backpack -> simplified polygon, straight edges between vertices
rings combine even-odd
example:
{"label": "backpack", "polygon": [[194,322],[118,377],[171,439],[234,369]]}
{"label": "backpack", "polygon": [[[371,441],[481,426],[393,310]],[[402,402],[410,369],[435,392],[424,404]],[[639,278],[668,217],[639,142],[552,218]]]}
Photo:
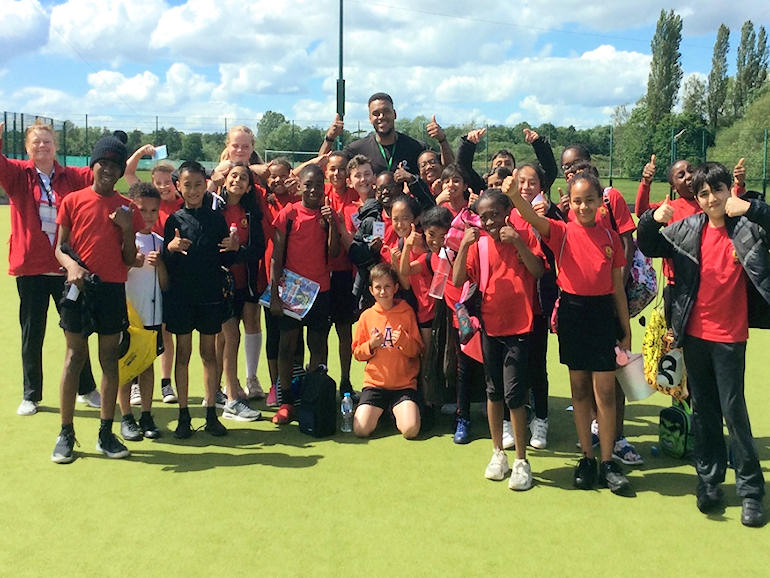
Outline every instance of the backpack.
{"label": "backpack", "polygon": [[683,458],[689,455],[694,447],[694,434],[692,428],[692,411],[687,401],[675,401],[671,407],[661,409],[659,419],[659,444],[662,451],[673,458]]}
{"label": "backpack", "polygon": [[321,365],[304,375],[301,386],[301,404],[297,409],[297,416],[300,431],[304,433],[318,438],[333,435],[336,431],[336,417],[337,413],[336,394],[337,384],[328,374],[326,366]]}
{"label": "backpack", "polygon": [[[630,271],[625,288],[628,304],[629,316],[632,318],[639,314],[646,306],[653,301],[658,291],[657,277],[651,259],[643,254],[638,248],[636,240],[632,238],[634,249],[632,260],[627,265]],[[606,187],[602,196],[613,230],[619,234],[617,222],[616,223],[609,199],[609,191],[612,187]]]}

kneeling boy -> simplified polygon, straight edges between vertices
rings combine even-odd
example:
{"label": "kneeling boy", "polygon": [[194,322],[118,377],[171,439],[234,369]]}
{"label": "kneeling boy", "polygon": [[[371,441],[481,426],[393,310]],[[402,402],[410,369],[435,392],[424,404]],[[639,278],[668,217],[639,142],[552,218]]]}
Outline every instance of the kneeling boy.
{"label": "kneeling boy", "polygon": [[374,430],[380,417],[385,409],[391,410],[395,417],[397,427],[406,439],[416,438],[420,428],[419,396],[416,388],[423,345],[413,309],[404,301],[393,299],[398,287],[398,275],[388,263],[379,263],[370,270],[370,290],[376,303],[361,314],[353,343],[353,354],[358,361],[367,361],[364,373],[364,382],[359,405],[354,416],[354,433],[361,437],[369,436]]}

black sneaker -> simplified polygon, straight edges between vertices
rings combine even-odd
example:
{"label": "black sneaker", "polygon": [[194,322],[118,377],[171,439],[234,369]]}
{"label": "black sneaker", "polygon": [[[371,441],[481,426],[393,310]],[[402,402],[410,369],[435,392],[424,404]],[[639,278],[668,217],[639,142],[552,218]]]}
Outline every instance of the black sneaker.
{"label": "black sneaker", "polygon": [[193,429],[191,427],[191,419],[189,415],[185,416],[180,415],[179,417],[177,426],[174,433],[175,437],[179,439],[186,439],[191,437],[193,433]]}
{"label": "black sneaker", "polygon": [[118,439],[112,431],[100,431],[99,434],[96,446],[96,450],[113,459],[120,459],[130,456],[130,452]]}
{"label": "black sneaker", "polygon": [[574,483],[577,488],[587,490],[593,489],[596,483],[597,477],[597,460],[594,458],[583,457],[579,461],[575,469],[574,476]]}
{"label": "black sneaker", "polygon": [[629,497],[634,495],[634,491],[630,482],[622,472],[618,464],[612,460],[601,462],[599,470],[599,481],[601,486],[609,488],[613,494]]}
{"label": "black sneaker", "polygon": [[349,380],[341,381],[339,388],[340,398],[342,399],[346,393],[350,393],[351,397],[355,406],[360,402],[360,395],[354,391],[353,387]]}
{"label": "black sneaker", "polygon": [[71,429],[67,430],[62,430],[57,438],[56,445],[50,459],[55,463],[63,464],[70,463],[75,460],[74,453],[74,447],[77,442],[75,438],[74,430]]}
{"label": "black sneaker", "polygon": [[156,439],[160,437],[161,433],[157,427],[151,414],[147,416],[141,415],[139,421],[139,426],[145,438],[152,439]]}
{"label": "black sneaker", "polygon": [[723,490],[717,485],[710,484],[699,482],[696,491],[696,501],[699,511],[705,514],[712,513],[719,510],[722,505],[723,497]]}
{"label": "black sneaker", "polygon": [[744,526],[753,527],[761,527],[765,524],[763,508],[761,501],[754,498],[748,497],[743,499],[742,504],[741,522]]}
{"label": "black sneaker", "polygon": [[144,438],[142,431],[131,413],[122,418],[121,423],[121,435],[125,441],[140,441]]}
{"label": "black sneaker", "polygon": [[207,417],[205,428],[204,426],[204,431],[214,436],[219,437],[227,435],[228,431],[226,427],[216,418],[211,419]]}

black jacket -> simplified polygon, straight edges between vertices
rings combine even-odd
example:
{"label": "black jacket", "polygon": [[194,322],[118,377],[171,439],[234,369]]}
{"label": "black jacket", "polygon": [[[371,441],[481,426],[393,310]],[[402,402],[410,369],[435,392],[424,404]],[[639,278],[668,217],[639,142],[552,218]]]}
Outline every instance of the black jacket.
{"label": "black jacket", "polygon": [[[545,173],[545,179],[542,184],[542,190],[548,194],[552,185],[556,178],[557,174],[557,167],[553,152],[550,143],[543,137],[541,136],[532,143],[533,149],[539,162]],[[472,164],[476,149],[476,145],[467,139],[467,137],[462,137],[461,141],[458,147],[456,162],[467,171],[470,173],[470,185],[474,192],[479,193],[487,188],[486,183],[473,168]]]}
{"label": "black jacket", "polygon": [[[674,346],[681,346],[689,317],[697,295],[700,281],[700,265],[702,232],[708,221],[707,215],[700,213],[674,223],[662,229],[663,225],[655,222],[651,208],[640,219],[637,231],[638,248],[648,257],[664,257],[672,259],[675,283],[671,287],[671,324],[674,336]],[[770,206],[753,199],[745,216],[738,218],[725,217],[726,231],[732,242],[737,257],[745,270],[750,281],[747,285],[748,297],[748,321],[750,327],[770,328],[770,262],[768,232],[770,228]]]}
{"label": "black jacket", "polygon": [[[163,258],[169,273],[169,299],[182,299],[185,303],[196,304],[222,302],[223,275],[221,267],[229,267],[235,259],[235,252],[220,252],[219,244],[223,238],[229,236],[229,228],[221,212],[213,210],[210,204],[204,200],[203,206],[196,209],[182,208],[168,217],[164,230]],[[168,251],[168,246],[175,236],[175,229],[179,229],[181,237],[190,240],[192,244],[187,251],[187,255]]]}

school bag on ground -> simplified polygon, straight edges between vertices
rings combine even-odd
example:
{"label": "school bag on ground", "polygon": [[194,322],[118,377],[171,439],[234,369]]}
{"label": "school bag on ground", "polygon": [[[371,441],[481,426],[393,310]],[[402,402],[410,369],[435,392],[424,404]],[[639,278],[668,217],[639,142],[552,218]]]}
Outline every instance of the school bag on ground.
{"label": "school bag on ground", "polygon": [[692,428],[692,411],[688,401],[674,401],[671,407],[661,409],[659,417],[659,444],[662,451],[673,458],[683,458],[689,455],[694,447],[694,434]]}
{"label": "school bag on ground", "polygon": [[319,438],[332,435],[336,432],[336,422],[337,412],[336,393],[337,387],[336,383],[328,374],[326,366],[320,365],[315,369],[306,373],[302,381],[301,390],[301,405],[296,409],[300,432]]}

